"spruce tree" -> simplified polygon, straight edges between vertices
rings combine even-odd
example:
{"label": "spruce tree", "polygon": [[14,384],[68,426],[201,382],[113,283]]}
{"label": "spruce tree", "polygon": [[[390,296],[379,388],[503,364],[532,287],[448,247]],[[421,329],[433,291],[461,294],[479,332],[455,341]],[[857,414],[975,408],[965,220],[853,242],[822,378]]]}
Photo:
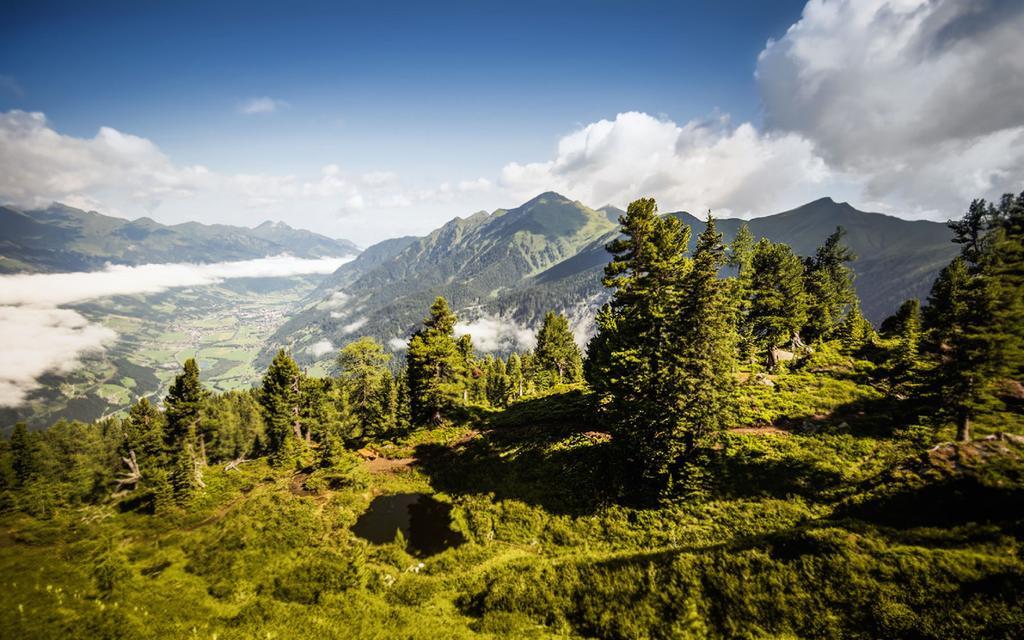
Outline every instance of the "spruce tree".
{"label": "spruce tree", "polygon": [[297,451],[296,443],[303,439],[301,420],[301,374],[297,365],[283,348],[275,356],[263,378],[259,396],[260,404],[262,408],[267,432],[267,443],[270,453],[285,464],[289,463]]}
{"label": "spruce tree", "polygon": [[939,276],[933,286],[924,315],[929,352],[934,364],[934,392],[948,415],[956,421],[958,440],[970,440],[972,420],[980,413],[1000,408],[999,388],[1007,378],[1019,377],[1024,366],[1024,317],[1024,247],[1024,193],[1016,197],[1009,194],[1003,197],[998,208],[981,200],[974,200],[962,220],[949,224],[954,232],[954,241],[961,245],[961,253]]}
{"label": "spruce tree", "polygon": [[509,357],[506,369],[508,379],[510,395],[513,398],[518,399],[523,397],[525,390],[525,380],[521,357],[516,353],[512,353]]}
{"label": "spruce tree", "polygon": [[180,505],[184,506],[188,504],[200,489],[205,487],[202,471],[202,464],[195,446],[190,438],[185,438],[180,444],[174,460],[174,468],[171,475],[171,482],[173,489],[175,501]]}
{"label": "spruce tree", "polygon": [[410,397],[410,412],[413,424],[440,424],[460,393],[459,378],[464,355],[459,350],[453,335],[456,318],[443,297],[437,297],[421,327],[410,339],[407,355],[407,363]]}
{"label": "spruce tree", "polygon": [[685,277],[678,315],[674,326],[678,346],[673,350],[677,359],[676,370],[680,387],[677,401],[680,406],[679,422],[669,444],[663,448],[670,454],[665,463],[671,464],[673,459],[690,454],[704,436],[726,428],[734,415],[735,409],[734,376],[737,338],[730,284],[718,277],[719,271],[726,262],[722,236],[717,230],[714,219],[709,215],[705,229],[698,238],[693,259],[693,267]]}
{"label": "spruce tree", "polygon": [[146,397],[142,397],[129,410],[128,417],[123,421],[124,441],[120,448],[121,455],[127,456],[130,452],[134,452],[140,465],[144,466],[148,463],[158,463],[163,456],[164,448],[164,419],[158,408],[151,403]]}
{"label": "spruce tree", "polygon": [[735,270],[735,277],[727,280],[734,306],[735,322],[738,334],[740,355],[743,360],[748,361],[754,357],[756,349],[752,328],[749,321],[753,279],[752,266],[755,244],[754,237],[747,224],[743,222],[729,247],[726,265]]}
{"label": "spruce tree", "polygon": [[358,420],[362,433],[366,436],[378,435],[390,428],[391,417],[389,414],[391,410],[390,387],[385,391],[385,379],[390,383],[390,374],[386,368],[391,356],[371,337],[363,337],[348,344],[341,350],[338,359],[341,381],[347,395],[349,408]]}
{"label": "spruce tree", "polygon": [[200,374],[198,366],[194,358],[189,358],[184,362],[182,374],[177,375],[164,401],[166,422],[165,443],[170,449],[177,449],[183,440],[191,433],[198,433],[202,406],[207,394],[200,381]]}
{"label": "spruce tree", "polygon": [[10,443],[10,447],[12,455],[12,464],[16,483],[21,486],[27,483],[35,471],[34,448],[27,426],[24,422],[17,422],[13,431]]}
{"label": "spruce tree", "polygon": [[605,269],[604,285],[613,289],[612,301],[597,314],[598,332],[588,345],[586,377],[613,432],[616,444],[621,450],[625,467],[649,479],[661,475],[663,464],[670,454],[662,451],[665,442],[671,439],[680,420],[678,362],[673,353],[675,337],[673,328],[683,281],[691,266],[685,254],[690,230],[673,217],[659,217],[654,199],[640,199],[630,204],[625,215],[620,218],[622,236],[606,246],[613,257]]}
{"label": "spruce tree", "polygon": [[895,315],[893,324],[895,344],[887,365],[891,391],[897,397],[904,398],[912,393],[920,372],[921,314],[919,300],[911,299],[904,302]]}
{"label": "spruce tree", "polygon": [[492,406],[497,407],[503,407],[507,405],[511,394],[511,386],[505,362],[501,357],[487,359],[486,368],[486,394],[488,403]]}
{"label": "spruce tree", "polygon": [[807,339],[827,339],[833,337],[851,307],[857,299],[854,283],[854,272],[846,265],[857,258],[850,249],[842,243],[846,232],[842,227],[837,227],[836,231],[828,237],[823,245],[817,249],[815,256],[805,261],[805,288],[808,294],[808,306],[807,323],[804,330]]}
{"label": "spruce tree", "polygon": [[537,331],[535,354],[538,367],[552,374],[555,384],[579,382],[582,377],[582,356],[569,327],[568,320],[564,315],[550,311],[545,315],[541,328]]}
{"label": "spruce tree", "polygon": [[787,245],[773,243],[764,238],[756,244],[752,260],[751,303],[748,317],[754,338],[762,349],[769,349],[801,342],[800,331],[807,323],[809,308],[809,300],[804,284],[804,264]]}

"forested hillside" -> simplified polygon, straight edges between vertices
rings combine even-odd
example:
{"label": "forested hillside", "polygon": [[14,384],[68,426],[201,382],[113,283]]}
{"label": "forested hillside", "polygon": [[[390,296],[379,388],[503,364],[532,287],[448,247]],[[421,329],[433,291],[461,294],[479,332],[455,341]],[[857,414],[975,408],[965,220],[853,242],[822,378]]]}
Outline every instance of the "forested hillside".
{"label": "forested hillside", "polygon": [[[0,449],[0,572],[8,593],[0,608],[0,628],[12,637],[541,638],[1014,638],[1024,635],[1024,245],[1023,193],[992,203],[978,200],[950,230],[954,251],[922,299],[909,298],[876,327],[865,318],[855,285],[850,232],[830,228],[800,251],[740,224],[729,241],[711,216],[699,225],[659,214],[652,198],[634,201],[611,232],[600,271],[604,297],[593,337],[581,351],[565,315],[548,309],[535,332],[535,348],[499,356],[478,353],[471,335],[456,336],[457,314],[444,295],[425,301],[402,359],[369,336],[346,342],[335,355],[335,375],[310,375],[283,348],[276,351],[257,388],[212,394],[195,359],[187,359],[164,398],[140,399],[127,414],[88,424],[64,421],[36,433],[19,424]],[[547,227],[528,208],[458,221],[403,250],[459,296],[496,289],[506,273],[542,273],[567,253],[566,233],[584,246],[606,232],[608,215],[578,206],[571,227]],[[440,236],[457,248],[474,239],[464,267],[444,263]],[[393,258],[376,286],[397,287],[405,263]],[[455,269],[473,269],[475,284],[446,285]],[[510,252],[493,225],[506,226],[522,251]]]}
{"label": "forested hillside", "polygon": [[[336,344],[360,335],[369,335],[386,344],[404,342],[418,319],[419,310],[435,296],[444,295],[466,320],[493,316],[510,326],[536,328],[546,311],[554,308],[568,315],[580,334],[592,332],[592,318],[608,296],[601,284],[601,271],[606,260],[605,245],[618,234],[616,226],[622,211],[610,206],[597,211],[554,193],[545,193],[516,209],[455,219],[426,237],[389,240],[368,249],[365,256],[345,265],[324,282],[313,306],[278,331],[276,344],[292,344],[301,358],[303,348],[324,339]],[[908,221],[890,216],[858,211],[849,205],[824,198],[790,211],[756,218],[746,223],[754,236],[788,244],[800,255],[807,255],[838,226],[846,230],[845,241],[857,258],[851,265],[857,277],[855,283],[865,317],[877,324],[893,312],[905,298],[925,296],[932,280],[955,253],[948,227],[934,222]],[[690,251],[705,223],[686,212],[668,213],[692,228]],[[718,223],[726,242],[730,242],[744,221],[725,218]],[[263,355],[268,361],[273,346]]]}

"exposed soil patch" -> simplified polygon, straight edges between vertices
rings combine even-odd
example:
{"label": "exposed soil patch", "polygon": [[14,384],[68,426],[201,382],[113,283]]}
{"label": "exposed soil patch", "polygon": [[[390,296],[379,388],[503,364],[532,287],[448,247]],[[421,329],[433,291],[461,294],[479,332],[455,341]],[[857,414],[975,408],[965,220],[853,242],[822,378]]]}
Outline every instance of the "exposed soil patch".
{"label": "exposed soil patch", "polygon": [[400,458],[396,459],[376,458],[367,461],[367,466],[370,472],[376,474],[386,474],[403,472],[408,469],[417,462],[416,458]]}
{"label": "exposed soil patch", "polygon": [[289,489],[292,494],[300,496],[309,496],[314,493],[305,488],[304,484],[310,474],[306,473],[298,473],[294,475],[289,484]]}
{"label": "exposed soil patch", "polygon": [[770,435],[768,434],[787,436],[791,435],[791,432],[786,430],[781,429],[774,426],[762,426],[760,427],[742,427],[730,429],[728,433],[756,435]]}

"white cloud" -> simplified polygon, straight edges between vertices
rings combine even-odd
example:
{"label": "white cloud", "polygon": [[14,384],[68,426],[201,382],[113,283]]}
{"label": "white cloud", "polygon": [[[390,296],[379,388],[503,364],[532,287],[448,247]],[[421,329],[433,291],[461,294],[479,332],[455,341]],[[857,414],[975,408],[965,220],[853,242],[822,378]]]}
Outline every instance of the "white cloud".
{"label": "white cloud", "polygon": [[101,271],[48,274],[20,274],[0,276],[0,305],[14,305],[53,306],[77,303],[92,299],[120,295],[156,293],[175,287],[209,285],[233,278],[254,277],[281,277],[308,274],[324,274],[331,273],[351,258],[300,259],[288,255],[243,261],[202,264],[150,264],[138,266],[111,265]]}
{"label": "white cloud", "polygon": [[725,215],[768,214],[827,194],[853,200],[861,206],[893,211],[905,216],[941,219],[958,216],[971,198],[1019,190],[1024,174],[1024,4],[997,0],[810,0],[801,17],[779,41],[770,41],[758,57],[756,75],[765,110],[765,126],[760,130],[748,122],[733,127],[726,116],[682,124],[634,111],[586,125],[560,138],[554,158],[538,162],[506,164],[499,183],[518,198],[553,189],[593,205],[624,204],[641,195],[655,195],[662,209],[713,210]]}
{"label": "white cloud", "polygon": [[93,138],[78,138],[61,134],[50,128],[43,113],[16,110],[0,114],[0,197],[20,205],[41,206],[58,201],[98,207],[113,193],[121,194],[147,210],[154,208],[166,198],[191,196],[199,189],[210,186],[211,174],[204,166],[177,167],[149,140],[120,132],[108,127],[101,127]]}
{"label": "white cloud", "polygon": [[110,296],[155,293],[175,287],[210,285],[232,278],[251,277],[272,277],[331,272],[351,258],[301,259],[285,255],[266,259],[198,265],[192,264],[154,264],[135,267],[111,266],[101,271],[57,274],[21,274],[0,276],[0,353],[6,354],[0,361],[0,406],[16,406],[24,402],[26,394],[39,387],[38,378],[48,372],[68,373],[78,367],[82,356],[105,347],[116,339],[116,333],[107,327],[90,322],[77,311],[58,307]]}
{"label": "white cloud", "polygon": [[523,198],[549,188],[595,206],[606,203],[624,204],[642,195],[655,195],[663,210],[686,209],[694,212],[712,209],[742,214],[807,201],[834,177],[808,141],[795,134],[761,134],[748,122],[733,128],[725,117],[709,122],[692,121],[682,125],[638,112],[619,113],[614,120],[603,120],[590,124],[560,139],[555,159],[527,164],[510,163],[501,172],[501,185]]}
{"label": "white cloud", "polygon": [[26,307],[0,306],[0,351],[5,355],[0,364],[0,406],[17,406],[23,403],[28,393],[39,386],[37,379],[48,372],[69,373],[79,366],[81,356],[110,344],[116,339],[116,333],[107,327],[91,323],[76,311],[49,307]]}
{"label": "white cloud", "polygon": [[309,345],[305,350],[313,356],[318,358],[330,353],[334,350],[334,346],[330,341],[325,339]]}
{"label": "white cloud", "polygon": [[346,335],[353,333],[361,328],[367,324],[369,318],[361,317],[341,327],[341,334]]}
{"label": "white cloud", "polygon": [[404,350],[408,348],[408,339],[401,338],[397,337],[393,337],[387,341],[387,345],[394,351],[400,351]]}
{"label": "white cloud", "polygon": [[350,297],[349,295],[342,291],[335,291],[318,304],[318,306],[323,309],[336,309],[342,307],[346,304]]}
{"label": "white cloud", "polygon": [[494,316],[482,316],[471,321],[460,321],[455,327],[455,334],[459,336],[469,334],[472,338],[474,347],[483,352],[490,352],[532,349],[536,344],[535,333],[533,329],[521,325],[511,319]]}
{"label": "white cloud", "polygon": [[1024,4],[994,0],[811,0],[800,18],[779,41],[770,41],[759,56],[756,75],[764,104],[766,126],[771,130],[804,136],[833,168],[856,177],[867,199],[920,209],[957,214],[970,199],[1018,189],[1024,178],[1024,13]]}
{"label": "white cloud", "polygon": [[303,228],[315,227],[332,235],[340,235],[339,215],[409,207],[417,200],[405,192],[396,173],[384,171],[349,173],[336,164],[326,164],[313,176],[213,172],[201,165],[177,166],[152,141],[103,126],[92,139],[61,134],[53,128],[43,113],[16,111],[0,112],[0,203],[30,208],[43,207],[56,202],[131,218],[160,209],[180,221],[214,217],[216,222],[249,224],[256,208],[261,218],[273,217]]}
{"label": "white cloud", "polygon": [[250,99],[239,106],[239,112],[246,115],[250,115],[269,114],[287,106],[286,102],[265,96]]}

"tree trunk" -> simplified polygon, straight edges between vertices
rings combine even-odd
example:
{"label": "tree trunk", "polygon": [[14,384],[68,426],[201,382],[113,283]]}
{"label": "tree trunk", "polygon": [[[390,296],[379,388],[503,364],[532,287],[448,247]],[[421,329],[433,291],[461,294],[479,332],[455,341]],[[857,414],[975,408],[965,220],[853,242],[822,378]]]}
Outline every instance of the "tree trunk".
{"label": "tree trunk", "polygon": [[957,430],[957,442],[969,442],[971,439],[971,422],[970,417],[967,411],[961,411],[958,417]]}
{"label": "tree trunk", "polygon": [[208,466],[207,457],[205,447],[205,436],[201,434],[199,442],[200,454],[200,460],[203,467]]}

